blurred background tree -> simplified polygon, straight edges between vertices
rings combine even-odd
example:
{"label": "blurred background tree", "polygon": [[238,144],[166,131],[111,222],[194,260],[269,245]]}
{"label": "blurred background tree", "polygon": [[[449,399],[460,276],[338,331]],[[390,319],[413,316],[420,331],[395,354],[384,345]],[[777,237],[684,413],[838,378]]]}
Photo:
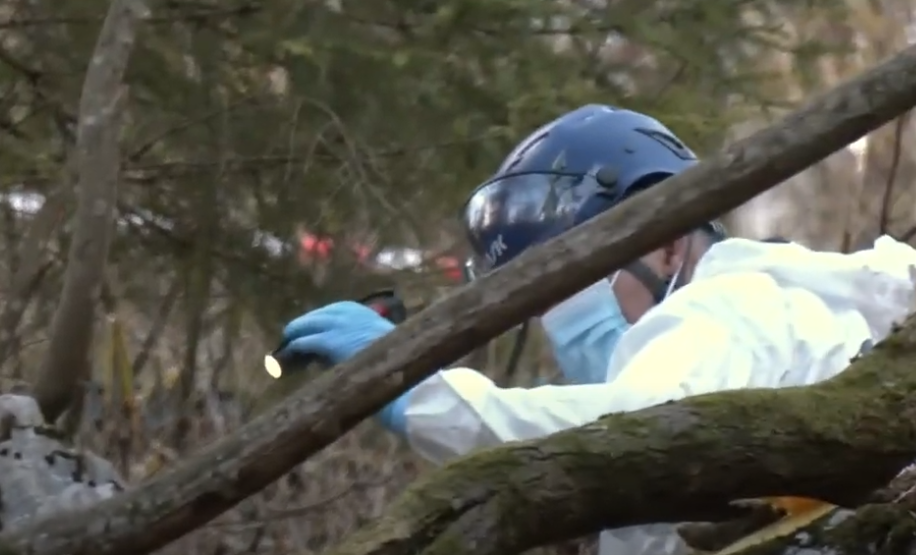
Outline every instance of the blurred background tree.
{"label": "blurred background tree", "polygon": [[[330,300],[359,297],[379,287],[396,286],[414,310],[460,282],[460,262],[466,254],[456,215],[462,202],[522,136],[561,113],[585,103],[615,104],[657,115],[702,154],[760,127],[814,93],[869,66],[910,41],[913,0],[689,0],[653,1],[442,0],[438,2],[245,0],[201,1],[156,1],[129,68],[130,98],[116,236],[107,270],[94,380],[88,384],[81,439],[114,458],[134,481],[237,424],[269,381],[259,364],[287,319]],[[0,316],[0,357],[5,381],[29,380],[44,344],[58,293],[74,200],[67,157],[74,144],[74,120],[84,71],[108,3],[101,0],[10,0],[0,5],[0,281],[6,296]],[[272,489],[175,548],[244,551],[318,550],[380,511],[387,499],[415,476],[420,463],[369,422]],[[781,233],[817,248],[853,249],[885,231],[912,236],[913,124],[905,117],[729,216],[734,233],[753,236]],[[525,385],[556,378],[552,361],[535,336],[511,382]],[[511,333],[475,358],[475,365],[501,380],[513,337]]]}

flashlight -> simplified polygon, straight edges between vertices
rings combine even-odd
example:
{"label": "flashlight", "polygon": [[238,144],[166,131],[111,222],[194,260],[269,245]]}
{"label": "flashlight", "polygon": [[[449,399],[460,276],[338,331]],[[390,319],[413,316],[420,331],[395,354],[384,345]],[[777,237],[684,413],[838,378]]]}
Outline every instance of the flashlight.
{"label": "flashlight", "polygon": [[[317,354],[309,354],[297,353],[285,356],[281,359],[277,356],[286,347],[287,342],[283,341],[275,350],[264,357],[264,368],[273,379],[278,379],[298,370],[302,370],[316,363],[326,367],[332,366],[329,361],[322,360]],[[406,320],[407,316],[406,308],[403,302],[393,289],[387,289],[373,293],[359,301],[393,323],[398,324]]]}

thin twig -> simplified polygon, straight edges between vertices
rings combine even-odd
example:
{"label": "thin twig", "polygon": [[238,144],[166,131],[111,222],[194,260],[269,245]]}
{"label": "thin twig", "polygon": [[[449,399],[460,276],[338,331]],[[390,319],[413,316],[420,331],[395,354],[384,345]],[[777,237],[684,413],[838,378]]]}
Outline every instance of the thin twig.
{"label": "thin twig", "polygon": [[879,218],[879,236],[888,233],[891,222],[891,215],[893,203],[896,178],[898,174],[901,158],[903,132],[909,119],[907,113],[896,120],[894,132],[894,141],[892,155],[892,159],[882,200],[881,210]]}

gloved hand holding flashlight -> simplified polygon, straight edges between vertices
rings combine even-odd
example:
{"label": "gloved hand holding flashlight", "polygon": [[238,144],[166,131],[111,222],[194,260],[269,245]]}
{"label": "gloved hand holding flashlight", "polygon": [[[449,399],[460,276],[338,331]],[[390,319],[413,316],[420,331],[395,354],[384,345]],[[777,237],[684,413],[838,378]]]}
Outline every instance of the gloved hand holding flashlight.
{"label": "gloved hand holding flashlight", "polygon": [[[338,302],[316,309],[296,318],[285,326],[280,346],[265,358],[265,370],[276,379],[299,374],[312,364],[330,367],[345,361],[393,329],[396,324],[406,319],[406,310],[402,302],[393,291],[383,291],[365,298],[361,302],[347,301]],[[403,420],[398,399],[381,411],[378,416],[382,424],[396,433],[403,433]]]}

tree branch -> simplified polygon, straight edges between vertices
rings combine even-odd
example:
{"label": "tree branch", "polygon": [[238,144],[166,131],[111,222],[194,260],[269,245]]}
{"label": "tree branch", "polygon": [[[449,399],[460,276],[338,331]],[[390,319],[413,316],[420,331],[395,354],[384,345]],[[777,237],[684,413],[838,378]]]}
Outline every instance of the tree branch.
{"label": "tree branch", "polygon": [[122,109],[127,95],[122,84],[139,23],[146,10],[143,0],[114,0],[110,6],[88,67],[81,96],[77,131],[76,168],[78,179],[78,201],[61,297],[53,319],[50,343],[35,390],[35,395],[47,420],[51,423],[66,409],[74,395],[79,391],[79,383],[89,375],[89,350],[91,345],[94,311],[101,285],[112,231],[120,161],[119,142]]}
{"label": "tree branch", "polygon": [[332,555],[463,555],[507,555],[605,529],[649,523],[723,519],[736,511],[728,505],[736,499],[776,496],[794,496],[825,500],[841,506],[856,506],[891,479],[916,456],[916,375],[911,371],[916,354],[916,316],[907,325],[836,378],[810,387],[746,390],[703,395],[634,412],[606,416],[595,423],[533,441],[513,444],[462,459],[412,486],[379,522],[352,537]]}
{"label": "tree branch", "polygon": [[[349,361],[315,380],[284,402],[177,467],[133,491],[78,514],[58,515],[0,535],[0,546],[7,552],[35,555],[146,554],[195,529],[272,482],[437,369],[659,245],[736,206],[916,105],[916,47],[911,47],[879,67],[821,97],[782,122],[733,145],[712,158],[522,256],[505,267],[462,288],[412,318]],[[351,543],[342,552],[464,549],[463,531],[482,540],[477,553],[489,552],[498,545],[521,545],[545,539],[548,529],[555,536],[579,534],[611,524],[683,519],[683,502],[668,506],[655,500],[675,498],[662,484],[691,499],[692,517],[721,517],[727,499],[786,493],[852,503],[916,454],[915,407],[907,402],[907,392],[916,392],[916,375],[902,371],[916,353],[909,332],[874,350],[877,364],[810,390],[748,391],[709,396],[616,417],[544,440],[500,449],[449,468],[419,486],[371,533],[360,534],[367,544]],[[579,491],[579,503],[558,516],[556,506],[542,516],[511,501],[526,497],[541,503],[571,497],[574,476],[595,488]],[[725,458],[703,457],[707,470],[690,463],[698,448],[708,447]],[[531,518],[525,526],[501,528],[514,510]],[[655,456],[649,467],[657,481],[636,482],[646,456]],[[730,464],[740,465],[754,481],[720,471]],[[772,427],[809,432],[805,438],[772,434]],[[610,481],[605,465],[611,459],[619,473]],[[455,470],[464,467],[483,482],[468,480]],[[601,510],[595,518],[581,513],[586,504]],[[701,477],[706,472],[716,477],[715,491]],[[715,422],[720,437],[698,424]],[[577,442],[586,457],[568,456]],[[461,488],[437,489],[434,485],[459,482]],[[833,492],[824,491],[841,480],[845,486]],[[877,365],[884,365],[880,379],[872,379]],[[499,489],[497,481],[520,489]],[[594,444],[613,437],[618,443]],[[844,417],[841,407],[855,407]],[[667,462],[673,454],[680,467]],[[426,514],[432,520],[411,519]]]}

